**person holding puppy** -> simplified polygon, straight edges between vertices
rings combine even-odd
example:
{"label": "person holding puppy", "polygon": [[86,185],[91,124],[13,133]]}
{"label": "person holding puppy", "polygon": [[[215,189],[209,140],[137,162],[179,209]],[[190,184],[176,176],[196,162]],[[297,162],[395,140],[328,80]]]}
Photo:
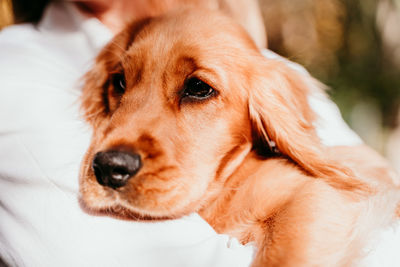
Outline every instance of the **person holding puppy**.
{"label": "person holding puppy", "polygon": [[[260,48],[265,46],[266,38],[257,1],[207,0],[194,0],[186,1],[172,0],[154,1],[150,0],[120,1],[94,0],[90,1],[70,1],[45,3],[29,18],[32,22],[11,26],[0,32],[0,78],[1,82],[0,128],[0,256],[7,265],[16,266],[250,266],[254,248],[250,245],[244,246],[225,235],[219,235],[196,213],[177,220],[161,222],[138,222],[118,220],[108,217],[100,217],[87,214],[80,209],[78,201],[78,175],[80,161],[89,143],[90,133],[79,114],[80,79],[90,66],[98,51],[130,20],[159,15],[183,4],[205,5],[212,9],[219,9],[237,19],[248,31]],[[322,140],[329,140],[330,145],[362,145],[360,139],[350,131],[341,119],[336,107],[326,99],[313,101],[316,111],[327,121],[320,130]],[[18,18],[28,14],[22,4],[28,5],[29,1],[14,1],[14,8]],[[268,50],[264,50],[266,57],[278,57]],[[304,71],[300,66],[287,62],[300,71]],[[37,25],[32,21],[39,18]]]}

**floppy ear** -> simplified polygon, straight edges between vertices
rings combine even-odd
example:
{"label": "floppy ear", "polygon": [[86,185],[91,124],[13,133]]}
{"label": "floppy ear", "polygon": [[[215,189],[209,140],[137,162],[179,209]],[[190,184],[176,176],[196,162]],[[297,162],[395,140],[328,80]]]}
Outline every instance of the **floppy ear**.
{"label": "floppy ear", "polygon": [[84,75],[84,83],[82,91],[82,102],[81,106],[85,119],[93,126],[95,126],[102,122],[109,114],[109,105],[107,96],[110,83],[110,73],[117,71],[120,67],[120,63],[124,55],[124,53],[130,46],[141,30],[142,31],[151,21],[150,17],[141,20],[135,21],[130,24],[122,31],[118,34],[104,47],[96,58],[94,66]]}
{"label": "floppy ear", "polygon": [[317,90],[321,90],[315,80],[306,74],[300,73],[292,69],[281,62],[273,60],[264,60],[262,67],[258,68],[249,95],[249,112],[252,128],[253,148],[260,156],[267,156],[273,152],[275,145],[279,154],[290,158],[308,173],[317,178],[325,179],[334,187],[347,190],[362,190],[366,189],[364,184],[353,178],[351,171],[329,159],[324,151],[324,147],[317,136],[313,122],[316,117],[308,103],[308,96]]}

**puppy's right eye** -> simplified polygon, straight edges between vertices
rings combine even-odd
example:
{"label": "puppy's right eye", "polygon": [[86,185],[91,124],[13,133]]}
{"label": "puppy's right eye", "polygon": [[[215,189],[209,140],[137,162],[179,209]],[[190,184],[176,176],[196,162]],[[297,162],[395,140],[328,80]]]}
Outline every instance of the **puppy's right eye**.
{"label": "puppy's right eye", "polygon": [[111,79],[113,87],[115,92],[120,95],[124,94],[124,93],[126,89],[126,83],[124,74],[120,73],[116,73],[112,75]]}

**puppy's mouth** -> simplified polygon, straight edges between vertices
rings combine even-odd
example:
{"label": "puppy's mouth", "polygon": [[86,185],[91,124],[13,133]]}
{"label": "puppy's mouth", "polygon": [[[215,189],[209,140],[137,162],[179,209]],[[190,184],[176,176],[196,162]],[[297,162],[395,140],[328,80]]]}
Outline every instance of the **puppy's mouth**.
{"label": "puppy's mouth", "polygon": [[86,180],[82,186],[86,189],[80,193],[79,202],[81,209],[90,215],[101,216],[106,216],[124,220],[143,221],[157,221],[173,219],[177,217],[171,212],[161,212],[156,210],[151,204],[153,201],[144,196],[145,200],[136,201],[136,198],[143,197],[133,190],[126,188],[112,188],[100,185],[96,182],[96,178],[92,177],[86,177],[90,180]]}
{"label": "puppy's mouth", "polygon": [[82,209],[88,214],[100,216],[108,216],[120,219],[139,221],[156,221],[173,219],[192,213],[194,205],[185,199],[186,191],[188,186],[179,181],[188,179],[181,179],[182,176],[177,166],[171,166],[163,164],[157,165],[148,164],[139,171],[137,166],[141,166],[142,162],[137,162],[134,155],[118,154],[113,152],[105,154],[99,153],[87,155],[81,170],[80,187],[80,197],[79,201]]}
{"label": "puppy's mouth", "polygon": [[115,204],[110,206],[100,207],[95,208],[89,207],[80,197],[79,201],[80,207],[87,213],[91,215],[98,216],[105,216],[114,218],[122,220],[137,221],[146,221],[153,222],[169,220],[174,219],[174,217],[164,216],[153,216],[134,211],[129,208],[123,206],[119,204]]}

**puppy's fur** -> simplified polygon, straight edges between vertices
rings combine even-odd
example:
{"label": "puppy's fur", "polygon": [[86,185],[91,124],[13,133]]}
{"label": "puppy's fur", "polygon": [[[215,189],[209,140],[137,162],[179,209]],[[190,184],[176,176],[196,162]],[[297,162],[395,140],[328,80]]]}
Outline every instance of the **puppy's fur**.
{"label": "puppy's fur", "polygon": [[[218,13],[205,10],[183,10],[156,18],[141,20],[130,25],[102,50],[93,69],[87,74],[83,94],[83,110],[94,131],[91,145],[83,161],[80,180],[82,206],[89,212],[100,214],[105,213],[129,219],[163,219],[176,218],[196,211],[219,232],[237,237],[242,243],[255,242],[257,251],[253,266],[347,266],[355,263],[370,232],[393,221],[400,195],[394,179],[380,179],[386,168],[373,173],[363,170],[364,162],[352,165],[352,152],[345,148],[328,148],[323,146],[316,134],[313,123],[316,118],[308,104],[308,96],[320,90],[317,83],[310,77],[296,72],[283,63],[264,58],[246,32],[234,22]],[[114,189],[97,184],[91,163],[96,152],[122,148],[141,154],[143,167],[124,187]],[[205,99],[189,99],[182,93],[189,77],[196,77],[215,89],[213,95]],[[126,88],[124,94],[116,92],[111,79],[115,72],[125,76]]]}

